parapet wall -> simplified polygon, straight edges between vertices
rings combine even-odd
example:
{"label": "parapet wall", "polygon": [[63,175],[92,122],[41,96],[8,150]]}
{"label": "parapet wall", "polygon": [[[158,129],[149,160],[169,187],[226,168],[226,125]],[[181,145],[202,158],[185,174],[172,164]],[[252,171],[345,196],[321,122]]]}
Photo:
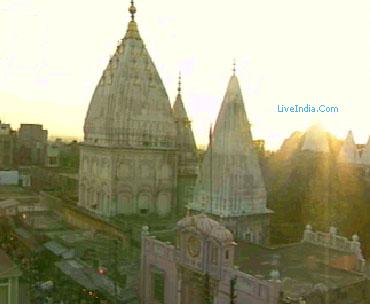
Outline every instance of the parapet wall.
{"label": "parapet wall", "polygon": [[359,236],[353,235],[351,240],[343,236],[337,235],[337,228],[333,227],[330,228],[328,233],[320,231],[314,231],[310,225],[307,225],[305,229],[302,241],[316,245],[322,246],[326,248],[349,253],[355,255],[357,259],[358,263],[358,270],[362,272],[365,271],[365,266],[366,262],[363,256],[361,248],[361,244]]}

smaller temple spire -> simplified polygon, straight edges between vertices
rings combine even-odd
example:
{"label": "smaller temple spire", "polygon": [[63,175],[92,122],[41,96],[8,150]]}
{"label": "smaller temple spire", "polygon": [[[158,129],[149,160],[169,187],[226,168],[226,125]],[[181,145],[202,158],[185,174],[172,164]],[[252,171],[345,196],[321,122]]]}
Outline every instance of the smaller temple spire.
{"label": "smaller temple spire", "polygon": [[180,96],[181,92],[181,88],[182,84],[181,79],[181,72],[179,72],[179,76],[178,89],[178,93]]}
{"label": "smaller temple spire", "polygon": [[134,23],[135,19],[136,8],[134,4],[134,0],[131,0],[131,5],[128,10],[130,12],[132,21],[133,21]]}

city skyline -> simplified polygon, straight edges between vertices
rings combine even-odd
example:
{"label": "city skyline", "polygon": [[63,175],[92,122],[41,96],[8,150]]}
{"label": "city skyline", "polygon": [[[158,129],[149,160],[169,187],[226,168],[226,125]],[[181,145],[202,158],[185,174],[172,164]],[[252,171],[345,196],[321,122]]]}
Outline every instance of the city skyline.
{"label": "city skyline", "polygon": [[[183,100],[192,121],[197,144],[207,144],[209,125],[215,121],[229,77],[232,73],[234,59],[244,98],[247,115],[251,123],[254,139],[265,139],[269,149],[277,149],[293,131],[306,129],[318,119],[329,132],[343,140],[349,128],[354,131],[356,142],[366,143],[370,130],[366,123],[366,102],[370,97],[370,92],[367,88],[370,78],[370,45],[369,20],[370,3],[359,1],[355,4],[313,1],[299,5],[287,0],[281,1],[277,4],[270,1],[259,3],[235,0],[229,4],[212,2],[212,15],[209,10],[210,1],[199,2],[159,1],[153,2],[142,0],[135,3],[138,10],[136,17],[139,28],[162,78],[171,102],[175,100],[178,72],[182,71],[183,85]],[[41,123],[49,130],[50,135],[62,135],[82,138],[84,117],[94,88],[119,39],[123,37],[129,17],[126,1],[113,0],[106,2],[89,3],[89,11],[85,10],[87,1],[76,3],[69,1],[49,4],[40,0],[26,1],[0,1],[0,35],[2,39],[0,89],[1,106],[0,119],[16,128],[21,123]],[[318,115],[302,113],[277,113],[278,104],[296,104],[303,105],[308,104],[339,106],[339,113],[327,113]]]}

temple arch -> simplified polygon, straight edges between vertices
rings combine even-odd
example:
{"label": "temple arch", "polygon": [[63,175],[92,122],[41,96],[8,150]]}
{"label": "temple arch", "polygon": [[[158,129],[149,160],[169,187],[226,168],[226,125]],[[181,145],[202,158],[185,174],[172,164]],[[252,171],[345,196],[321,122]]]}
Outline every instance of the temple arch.
{"label": "temple arch", "polygon": [[129,192],[125,192],[127,191],[119,193],[118,197],[117,208],[117,214],[126,214],[126,215],[135,213],[135,210],[132,198],[132,194]]}
{"label": "temple arch", "polygon": [[141,192],[138,197],[138,212],[141,214],[146,214],[150,212],[150,196],[148,192]]}
{"label": "temple arch", "polygon": [[158,215],[163,216],[167,215],[171,210],[171,198],[170,193],[166,192],[160,192],[157,199],[157,211]]}

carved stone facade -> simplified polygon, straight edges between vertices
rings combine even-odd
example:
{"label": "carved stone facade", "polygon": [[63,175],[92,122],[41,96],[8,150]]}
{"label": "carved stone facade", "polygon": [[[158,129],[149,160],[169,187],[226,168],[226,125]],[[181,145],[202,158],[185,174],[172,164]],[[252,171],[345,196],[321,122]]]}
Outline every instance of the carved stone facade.
{"label": "carved stone facade", "polygon": [[[153,213],[162,216],[181,211],[185,202],[178,203],[177,191],[178,187],[187,192],[196,176],[196,147],[190,123],[184,124],[188,119],[181,100],[180,90],[173,110],[162,81],[139,33],[133,12],[132,20],[128,25],[126,35],[117,47],[95,90],[87,112],[84,128],[85,136],[80,152],[79,195],[79,205],[102,216],[114,216],[118,214],[140,214]],[[188,186],[188,177],[190,175],[190,185]],[[185,181],[180,180],[184,177]]]}
{"label": "carved stone facade", "polygon": [[81,173],[80,183],[79,204],[90,210],[104,216],[113,216],[117,214],[140,214],[155,213],[159,215],[167,215],[176,208],[176,197],[175,193],[177,184],[177,154],[175,150],[163,152],[163,151],[116,149],[103,148],[84,146],[81,152],[80,175]]}

